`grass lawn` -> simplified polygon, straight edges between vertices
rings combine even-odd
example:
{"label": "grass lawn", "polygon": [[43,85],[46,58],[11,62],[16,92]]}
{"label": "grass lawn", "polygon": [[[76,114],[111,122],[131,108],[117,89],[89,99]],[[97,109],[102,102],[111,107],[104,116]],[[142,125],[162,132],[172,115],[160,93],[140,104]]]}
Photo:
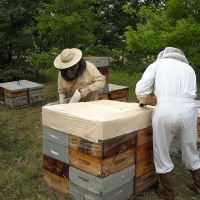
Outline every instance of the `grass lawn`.
{"label": "grass lawn", "polygon": [[[41,111],[41,107],[47,103],[57,100],[57,86],[56,77],[57,71],[51,70],[44,73],[51,80],[47,83],[45,83],[44,102],[36,106],[17,109],[11,109],[4,106],[0,106],[0,200],[55,200],[60,199],[58,200],[71,199],[62,196],[45,187],[42,177],[42,146]],[[200,199],[200,196],[198,197],[188,190],[185,185],[185,181],[190,177],[188,171],[184,168],[179,159],[174,158],[175,167],[176,191],[177,200],[191,200]],[[135,99],[134,90],[135,84],[142,74],[130,74],[112,71],[110,74],[110,82],[116,84],[129,85],[129,101],[134,101]],[[147,200],[152,200],[157,199],[153,191],[149,190],[138,197],[138,199]]]}

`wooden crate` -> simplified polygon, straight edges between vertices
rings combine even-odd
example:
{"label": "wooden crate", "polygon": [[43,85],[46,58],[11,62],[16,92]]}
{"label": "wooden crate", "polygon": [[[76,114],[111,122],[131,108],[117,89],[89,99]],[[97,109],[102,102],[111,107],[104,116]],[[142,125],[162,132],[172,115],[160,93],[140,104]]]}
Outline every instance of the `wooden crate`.
{"label": "wooden crate", "polygon": [[99,143],[95,143],[72,135],[69,136],[69,147],[74,150],[75,150],[84,154],[87,154],[94,157],[104,159],[112,157],[122,153],[128,150],[135,149],[136,145],[136,138],[137,140],[136,132],[135,132],[120,136],[110,139],[102,141],[99,141]]}
{"label": "wooden crate", "polygon": [[21,107],[28,106],[28,100],[27,96],[26,96],[10,97],[6,95],[4,96],[5,104],[5,105],[13,108],[14,107]]}
{"label": "wooden crate", "polygon": [[44,181],[46,182],[47,186],[54,190],[56,190],[56,191],[65,195],[68,195],[69,187],[68,189],[69,184],[69,180],[65,178],[60,177],[49,171],[44,169]]}
{"label": "wooden crate", "polygon": [[134,191],[134,192],[138,194],[139,193],[141,193],[148,189],[154,185],[156,185],[158,182],[158,175],[154,172],[156,171],[151,171],[139,177],[135,177],[134,182],[135,182]]}
{"label": "wooden crate", "polygon": [[68,164],[69,164],[69,151],[68,147],[60,145],[54,142],[50,141],[45,138],[43,138],[43,154],[48,155],[48,156],[65,163]]}
{"label": "wooden crate", "polygon": [[113,174],[107,177],[101,178],[97,177],[87,173],[75,168],[70,166],[69,171],[69,180],[74,184],[84,189],[88,190],[93,193],[99,195],[104,195],[109,193],[116,189],[121,187],[127,183],[132,182],[135,174],[134,173],[135,169],[134,165],[131,165],[131,166]]}
{"label": "wooden crate", "polygon": [[83,171],[84,171],[97,177],[104,177],[108,176],[125,168],[135,163],[135,149],[132,149],[107,159],[99,159],[77,151],[72,149],[71,148],[69,152],[70,156],[70,166],[72,166]]}
{"label": "wooden crate", "polygon": [[42,101],[43,97],[43,90],[44,86],[41,84],[26,80],[21,80],[19,81],[18,81],[21,86],[26,86],[28,89],[28,95],[29,103],[30,105],[38,103]]}
{"label": "wooden crate", "polygon": [[65,163],[50,157],[46,155],[43,155],[43,165],[44,169],[49,171],[54,174],[61,177],[66,178],[68,179],[69,177],[69,165]]}
{"label": "wooden crate", "polygon": [[128,96],[128,87],[126,86],[111,84],[109,84],[109,99],[112,100],[123,98],[127,98]]}
{"label": "wooden crate", "polygon": [[136,163],[136,177],[139,177],[151,171],[154,171],[155,170],[153,158],[151,157],[149,158],[144,160],[140,162]]}
{"label": "wooden crate", "polygon": [[19,91],[13,91],[5,89],[4,90],[4,95],[8,97],[15,98],[16,97],[20,97],[27,96],[27,90]]}
{"label": "wooden crate", "polygon": [[143,145],[143,144],[152,142],[152,127],[147,127],[149,128],[142,129],[138,131],[137,136],[137,146]]}
{"label": "wooden crate", "polygon": [[116,188],[112,191],[108,192],[108,193],[103,195],[101,194],[96,194],[79,186],[74,184],[70,182],[69,185],[69,194],[72,195],[74,200],[126,200],[130,199],[130,198],[133,194],[133,181],[131,181],[127,183],[117,188]]}
{"label": "wooden crate", "polygon": [[52,142],[54,142],[58,144],[63,146],[68,147],[68,136],[69,138],[68,134],[58,130],[54,129],[44,126],[43,127],[43,138],[44,138]]}
{"label": "wooden crate", "polygon": [[150,143],[146,143],[137,147],[136,150],[136,163],[137,163],[149,158],[153,158],[153,145],[151,141]]}

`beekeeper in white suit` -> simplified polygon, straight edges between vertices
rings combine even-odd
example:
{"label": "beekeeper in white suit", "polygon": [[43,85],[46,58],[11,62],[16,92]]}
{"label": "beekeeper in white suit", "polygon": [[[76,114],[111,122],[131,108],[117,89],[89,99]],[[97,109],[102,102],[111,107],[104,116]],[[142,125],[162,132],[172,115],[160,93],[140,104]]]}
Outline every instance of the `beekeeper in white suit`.
{"label": "beekeeper in white suit", "polygon": [[153,132],[154,160],[156,171],[159,174],[160,186],[156,191],[159,197],[166,200],[175,200],[174,191],[174,187],[172,175],[172,171],[174,167],[169,152],[170,144],[174,136],[179,136],[180,147],[182,154],[182,160],[186,167],[190,170],[193,180],[187,182],[188,187],[194,191],[200,190],[200,161],[199,154],[197,150],[197,109],[195,101],[196,93],[196,76],[194,70],[189,64],[183,52],[177,48],[167,47],[159,54],[157,60],[152,64],[148,66],[141,79],[136,86],[136,94],[141,105],[149,104],[150,94],[153,90],[157,98],[157,105],[153,114],[152,120]]}

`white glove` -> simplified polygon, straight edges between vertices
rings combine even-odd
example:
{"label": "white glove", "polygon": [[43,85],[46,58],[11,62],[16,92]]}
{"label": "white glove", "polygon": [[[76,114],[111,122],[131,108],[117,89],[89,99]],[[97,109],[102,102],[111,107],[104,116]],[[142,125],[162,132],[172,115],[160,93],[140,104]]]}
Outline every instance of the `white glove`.
{"label": "white glove", "polygon": [[85,98],[91,91],[88,87],[85,87],[79,90],[80,92],[81,98]]}

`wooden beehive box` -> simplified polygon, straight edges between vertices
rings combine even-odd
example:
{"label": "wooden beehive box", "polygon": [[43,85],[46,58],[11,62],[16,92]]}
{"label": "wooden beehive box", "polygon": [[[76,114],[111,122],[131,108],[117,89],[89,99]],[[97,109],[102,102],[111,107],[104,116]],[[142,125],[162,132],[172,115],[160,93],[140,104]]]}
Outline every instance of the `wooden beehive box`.
{"label": "wooden beehive box", "polygon": [[135,186],[134,190],[136,194],[140,193],[144,191],[154,185],[158,180],[158,178],[155,173],[155,170],[153,158],[153,150],[152,133],[152,129],[153,128],[149,127],[138,131],[137,136],[136,158],[135,165],[136,170],[135,175]]}
{"label": "wooden beehive box", "polygon": [[74,184],[70,182],[69,185],[69,192],[73,197],[74,200],[126,200],[130,199],[130,198],[133,194],[133,181],[131,181],[111,191],[106,194],[102,195],[103,194],[99,195],[94,193]]}
{"label": "wooden beehive box", "polygon": [[70,165],[87,172],[98,177],[103,177],[108,176],[129,166],[135,163],[136,134],[135,131],[134,133],[127,134],[110,139],[104,140],[97,143],[92,142],[72,135],[69,136],[70,158]]}
{"label": "wooden beehive box", "polygon": [[57,175],[45,169],[44,170],[44,174],[43,172],[44,178],[44,180],[47,185],[47,186],[56,191],[65,195],[68,195],[69,191],[68,186],[69,188],[69,180],[63,177]]}
{"label": "wooden beehive box", "polygon": [[109,58],[107,57],[102,57],[90,56],[88,57],[84,57],[85,60],[94,64],[100,72],[101,74],[105,76],[107,84],[109,80]]}
{"label": "wooden beehive box", "polygon": [[43,89],[45,87],[41,84],[26,80],[20,80],[19,83],[21,85],[28,88],[28,100],[30,105],[37,103],[42,101],[43,97]]}
{"label": "wooden beehive box", "polygon": [[68,194],[69,170],[69,159],[68,138],[68,134],[62,132],[48,127],[43,126],[43,160],[44,176],[44,180],[49,187],[57,191],[66,195]]}
{"label": "wooden beehive box", "polygon": [[43,154],[67,164],[69,164],[69,156],[68,139],[68,134],[64,133],[61,131],[60,131],[43,126]]}
{"label": "wooden beehive box", "polygon": [[128,87],[126,86],[119,85],[113,84],[109,84],[109,100],[115,100],[119,101],[128,102]]}
{"label": "wooden beehive box", "polygon": [[[128,183],[132,186],[133,186],[134,169],[134,165],[131,165],[131,166],[111,175],[111,176],[103,178],[99,178],[75,168],[70,166],[69,172],[69,176],[70,182],[75,185],[82,189],[98,196],[98,198],[103,197],[106,195],[110,194],[112,198],[111,194],[116,192],[116,188],[120,188],[124,186]],[[130,197],[133,193],[133,188],[130,188],[129,193]]]}
{"label": "wooden beehive box", "polygon": [[0,84],[1,90],[1,102],[5,101],[4,102],[4,104],[8,106],[13,107],[27,106],[28,104],[28,96],[27,98],[28,89],[25,87],[20,85],[18,81],[12,81],[14,82],[10,82],[2,83]]}

